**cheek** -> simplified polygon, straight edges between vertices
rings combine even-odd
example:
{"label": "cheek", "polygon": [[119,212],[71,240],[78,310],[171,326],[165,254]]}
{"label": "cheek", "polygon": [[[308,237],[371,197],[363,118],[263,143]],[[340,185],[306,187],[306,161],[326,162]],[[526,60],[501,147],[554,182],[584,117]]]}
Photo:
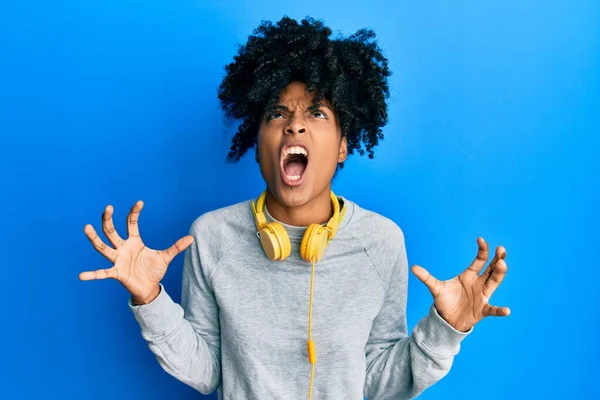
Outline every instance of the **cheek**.
{"label": "cheek", "polygon": [[320,171],[334,172],[337,167],[339,155],[339,141],[333,139],[326,142],[318,143],[315,147],[322,149],[326,149],[319,152],[317,156],[319,161],[318,162]]}
{"label": "cheek", "polygon": [[279,166],[279,158],[277,152],[278,145],[272,141],[265,137],[261,137],[260,134],[257,139],[257,162],[259,162],[261,169],[265,173],[270,174],[273,169]]}

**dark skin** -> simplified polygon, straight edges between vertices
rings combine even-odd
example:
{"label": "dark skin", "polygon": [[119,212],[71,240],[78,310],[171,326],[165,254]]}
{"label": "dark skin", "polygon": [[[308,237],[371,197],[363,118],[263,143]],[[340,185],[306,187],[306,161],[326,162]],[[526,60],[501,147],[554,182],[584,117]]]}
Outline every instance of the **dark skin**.
{"label": "dark skin", "polygon": [[[338,163],[345,161],[347,157],[347,142],[341,131],[337,117],[329,100],[324,99],[321,105],[313,104],[314,94],[305,92],[306,85],[297,81],[289,84],[280,94],[279,105],[286,108],[269,111],[264,115],[259,129],[256,159],[260,166],[261,173],[267,185],[267,209],[275,219],[296,226],[307,226],[313,223],[326,223],[333,213],[330,201],[331,182]],[[90,224],[85,225],[84,231],[95,249],[114,264],[112,268],[83,272],[78,276],[82,280],[115,279],[121,282],[131,294],[135,304],[147,304],[157,297],[160,289],[159,284],[173,258],[193,243],[193,237],[187,234],[166,250],[156,250],[147,248],[140,237],[138,221],[143,205],[139,200],[132,208],[127,218],[128,237],[124,240],[116,231],[112,220],[113,206],[107,205],[102,216],[102,229],[112,247],[103,242]],[[489,305],[489,299],[505,277],[507,270],[505,248],[497,246],[494,257],[483,273],[481,273],[489,257],[489,245],[481,238],[477,238],[478,252],[472,263],[460,275],[445,281],[438,280],[421,266],[413,265],[412,272],[429,288],[434,300],[434,305],[442,318],[457,330],[466,332],[486,316],[509,316],[510,308]],[[304,145],[308,151],[308,164],[303,181],[293,189],[282,180],[281,158],[283,146],[291,143]]]}
{"label": "dark skin", "polygon": [[[278,105],[286,107],[266,112],[262,119],[258,134],[256,159],[260,166],[261,173],[267,185],[267,195],[266,202],[269,213],[277,220],[294,226],[307,226],[313,223],[326,223],[333,214],[330,198],[331,182],[338,164],[347,159],[347,142],[341,131],[337,117],[329,100],[323,99],[322,106],[312,108],[314,93],[307,93],[305,83],[298,81],[293,81],[280,94]],[[301,184],[293,189],[282,180],[281,153],[283,146],[292,142],[306,146],[309,160],[304,180]]]}

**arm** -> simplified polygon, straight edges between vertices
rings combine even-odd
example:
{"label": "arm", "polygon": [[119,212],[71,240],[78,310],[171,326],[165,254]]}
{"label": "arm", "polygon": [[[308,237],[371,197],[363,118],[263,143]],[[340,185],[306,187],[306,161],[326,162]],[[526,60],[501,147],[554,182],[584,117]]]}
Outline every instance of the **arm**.
{"label": "arm", "polygon": [[455,355],[459,352],[460,343],[471,330],[464,332],[458,331],[441,318],[433,305],[426,316],[416,325],[411,335],[407,334],[406,310],[408,277],[408,267],[404,242],[402,239],[400,255],[390,271],[382,276],[386,295],[383,306],[375,319],[366,347],[367,367],[364,394],[368,399],[412,399],[445,376],[449,371]]}
{"label": "arm", "polygon": [[160,294],[151,302],[143,305],[135,305],[129,298],[129,306],[141,328],[141,333],[163,369],[174,377],[204,394],[212,393],[220,383],[221,377],[220,352],[220,331],[218,307],[204,270],[200,264],[198,248],[198,237],[191,229],[190,234],[194,235],[194,241],[185,251],[182,281],[182,295],[181,306],[172,300],[160,283]]}

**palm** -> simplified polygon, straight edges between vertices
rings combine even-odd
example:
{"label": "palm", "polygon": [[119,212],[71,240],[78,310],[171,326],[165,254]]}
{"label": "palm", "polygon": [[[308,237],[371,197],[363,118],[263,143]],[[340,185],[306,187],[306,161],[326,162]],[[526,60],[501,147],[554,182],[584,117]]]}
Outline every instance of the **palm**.
{"label": "palm", "polygon": [[80,280],[90,280],[111,278],[120,281],[135,298],[144,299],[158,284],[163,278],[172,259],[192,243],[192,237],[188,235],[178,240],[175,244],[165,251],[158,251],[146,247],[139,234],[138,225],[139,214],[143,206],[143,202],[139,201],[132,208],[127,218],[128,239],[124,240],[116,232],[112,219],[112,206],[107,206],[102,217],[102,223],[103,231],[114,248],[106,245],[97,234],[92,225],[86,225],[84,230],[94,247],[114,265],[110,268],[84,272],[80,274]]}
{"label": "palm", "polygon": [[497,247],[495,255],[483,274],[479,275],[488,258],[489,247],[482,238],[478,238],[479,250],[477,256],[471,265],[459,275],[446,281],[440,281],[434,277],[422,267],[417,265],[413,266],[412,271],[428,287],[434,298],[434,304],[439,314],[452,326],[461,331],[467,331],[479,321],[488,316],[508,316],[511,310],[507,307],[490,306],[489,301],[491,296],[502,281],[507,271],[507,266],[504,260],[506,253],[502,247]]}
{"label": "palm", "polygon": [[131,286],[131,289],[138,289],[159,283],[165,275],[167,268],[167,264],[160,257],[158,251],[146,247],[140,237],[133,237],[126,240],[117,250],[117,255],[113,268],[116,274],[116,279],[120,281],[126,287]]}

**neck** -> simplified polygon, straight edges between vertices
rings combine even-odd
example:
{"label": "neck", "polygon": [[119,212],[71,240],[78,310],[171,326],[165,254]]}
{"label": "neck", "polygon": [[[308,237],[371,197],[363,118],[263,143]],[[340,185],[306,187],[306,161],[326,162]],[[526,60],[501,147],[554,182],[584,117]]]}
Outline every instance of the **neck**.
{"label": "neck", "polygon": [[331,190],[329,186],[326,190],[305,204],[297,206],[287,206],[281,203],[267,190],[266,199],[266,206],[270,215],[277,220],[286,224],[294,226],[308,226],[313,223],[324,224],[333,216],[333,208],[331,204]]}

